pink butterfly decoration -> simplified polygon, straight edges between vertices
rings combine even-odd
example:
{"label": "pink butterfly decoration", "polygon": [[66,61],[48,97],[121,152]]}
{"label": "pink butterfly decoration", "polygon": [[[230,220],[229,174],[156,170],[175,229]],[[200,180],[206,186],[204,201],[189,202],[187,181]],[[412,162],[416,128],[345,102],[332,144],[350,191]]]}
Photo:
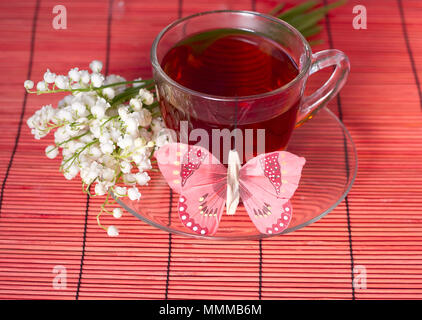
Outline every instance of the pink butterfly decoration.
{"label": "pink butterfly decoration", "polygon": [[[230,188],[232,184],[231,164],[229,159],[229,170],[223,165],[205,148],[177,143],[170,143],[160,148],[155,154],[161,172],[171,188],[179,194],[178,212],[181,222],[188,228],[199,235],[213,235],[217,231],[227,199],[234,198]],[[250,160],[240,168],[240,161],[235,177],[238,194],[251,220],[260,232],[266,234],[278,234],[288,227],[292,216],[292,206],[290,200],[298,186],[300,180],[302,167],[305,163],[305,159],[285,151],[278,151],[260,155]],[[234,208],[229,209],[233,204],[231,200],[226,209],[234,212],[238,204],[235,200]]]}

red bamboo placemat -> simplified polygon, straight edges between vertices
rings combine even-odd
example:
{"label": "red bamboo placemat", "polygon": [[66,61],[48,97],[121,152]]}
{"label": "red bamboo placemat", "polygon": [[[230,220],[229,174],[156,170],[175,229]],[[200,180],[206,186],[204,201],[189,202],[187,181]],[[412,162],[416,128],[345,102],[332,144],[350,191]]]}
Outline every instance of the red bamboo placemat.
{"label": "red bamboo placemat", "polygon": [[[239,299],[422,299],[422,151],[422,100],[420,80],[422,76],[422,2],[415,0],[364,1],[368,14],[368,30],[354,30],[352,8],[362,1],[351,1],[326,19],[323,36],[325,43],[314,50],[332,47],[345,51],[351,59],[352,73],[339,98],[329,104],[346,124],[357,146],[359,159],[359,170],[355,185],[345,201],[323,219],[303,229],[287,235],[261,241],[225,242],[195,240],[168,234],[152,227],[126,213],[119,222],[121,236],[110,239],[95,223],[101,199],[89,198],[82,193],[79,181],[66,181],[58,171],[59,161],[45,159],[44,148],[52,140],[34,141],[25,123],[27,118],[42,105],[58,101],[58,97],[26,95],[22,86],[24,79],[40,79],[48,66],[58,73],[65,73],[72,66],[86,67],[95,58],[104,61],[106,70],[130,78],[150,76],[149,49],[156,34],[168,23],[181,16],[212,9],[243,9],[267,12],[279,1],[273,0],[200,0],[122,1],[67,0],[60,2],[67,7],[67,30],[54,30],[52,25],[54,1],[48,0],[1,1],[0,7],[0,180],[2,184],[0,199],[0,299],[96,299],[100,298],[166,299],[230,298]],[[54,289],[54,266],[65,266],[67,274],[67,288]],[[367,273],[367,289],[353,288],[353,280],[364,267]]]}

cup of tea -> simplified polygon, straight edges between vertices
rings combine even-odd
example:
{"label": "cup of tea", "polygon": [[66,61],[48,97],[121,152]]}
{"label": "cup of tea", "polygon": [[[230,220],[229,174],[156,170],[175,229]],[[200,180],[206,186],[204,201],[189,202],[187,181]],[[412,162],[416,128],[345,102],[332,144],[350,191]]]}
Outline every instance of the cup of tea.
{"label": "cup of tea", "polygon": [[[321,51],[313,54],[309,44],[300,32],[287,23],[274,17],[256,12],[224,10],[200,13],[180,19],[170,24],[159,33],[152,46],[151,59],[157,95],[164,121],[167,127],[176,131],[181,138],[192,144],[200,143],[203,147],[208,147],[214,154],[220,152],[220,159],[224,162],[230,149],[236,148],[244,162],[258,153],[285,149],[293,130],[311,118],[338,93],[345,83],[350,69],[349,60],[343,52],[334,49]],[[309,96],[303,95],[308,77],[321,69],[332,66],[336,67],[325,84]],[[182,131],[187,128],[191,134]]]}

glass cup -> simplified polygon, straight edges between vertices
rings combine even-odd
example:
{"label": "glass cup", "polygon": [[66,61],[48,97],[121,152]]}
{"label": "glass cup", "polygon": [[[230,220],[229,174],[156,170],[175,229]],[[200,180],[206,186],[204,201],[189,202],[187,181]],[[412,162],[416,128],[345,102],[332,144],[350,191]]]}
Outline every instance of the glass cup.
{"label": "glass cup", "polygon": [[[264,146],[260,148],[258,135],[252,139],[252,154],[240,153],[242,163],[258,153],[282,150],[286,147],[293,130],[312,117],[336,95],[345,83],[350,69],[349,61],[346,55],[338,50],[325,50],[313,54],[309,44],[300,32],[287,23],[274,17],[256,12],[224,10],[200,13],[177,20],[162,30],[156,38],[151,48],[151,59],[158,97],[162,114],[167,127],[176,131],[182,141],[193,142],[187,136],[183,137],[181,124],[186,123],[189,131],[194,129],[205,130],[210,138],[206,146],[210,147],[216,142],[211,139],[213,129],[229,129],[231,133],[235,129],[246,135],[246,129],[265,129]],[[255,95],[230,97],[207,94],[187,88],[170,78],[162,69],[161,62],[166,53],[180,41],[194,34],[220,28],[242,29],[264,36],[280,44],[285,51],[295,62],[298,68],[298,75],[290,82],[275,90]],[[309,96],[304,96],[306,81],[311,74],[329,66],[335,66],[331,75],[324,85]],[[223,154],[223,163],[227,156],[228,150],[220,150]]]}

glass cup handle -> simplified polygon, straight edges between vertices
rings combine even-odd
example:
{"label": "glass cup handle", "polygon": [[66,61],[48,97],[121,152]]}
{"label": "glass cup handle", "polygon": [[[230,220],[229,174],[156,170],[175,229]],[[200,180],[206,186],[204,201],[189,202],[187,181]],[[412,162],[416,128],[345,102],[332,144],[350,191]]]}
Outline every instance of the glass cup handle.
{"label": "glass cup handle", "polygon": [[312,63],[309,75],[310,75],[326,67],[335,66],[334,70],[330,77],[323,86],[318,89],[311,95],[303,98],[302,104],[299,112],[296,126],[299,126],[314,116],[318,110],[325,106],[341,89],[345,83],[350,70],[350,63],[348,57],[341,51],[335,49],[331,49],[318,52],[312,55]]}

